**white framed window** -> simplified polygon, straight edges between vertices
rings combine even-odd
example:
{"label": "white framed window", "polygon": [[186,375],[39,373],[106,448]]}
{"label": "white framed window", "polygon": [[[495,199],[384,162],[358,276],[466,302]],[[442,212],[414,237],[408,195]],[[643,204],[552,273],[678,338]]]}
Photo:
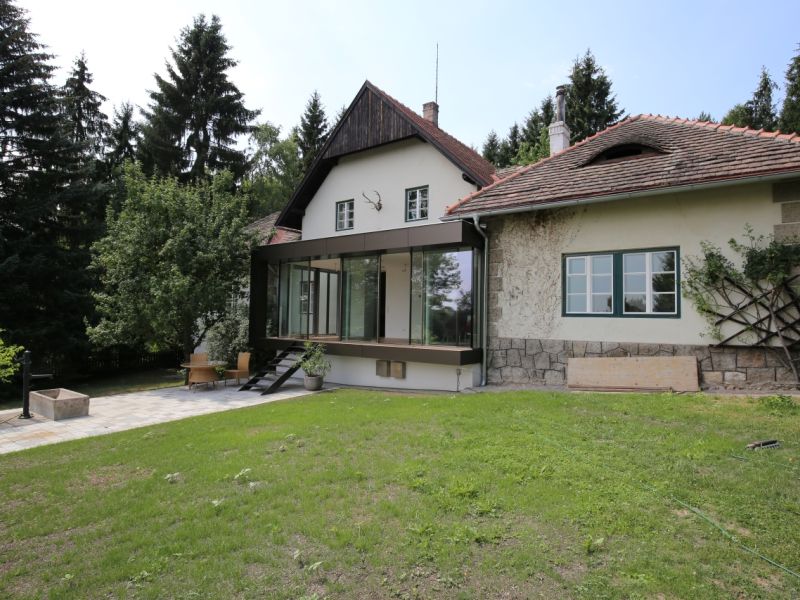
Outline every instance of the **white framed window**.
{"label": "white framed window", "polygon": [[623,314],[677,314],[677,285],[676,254],[673,250],[622,253],[623,291]]}
{"label": "white framed window", "polygon": [[354,199],[349,199],[351,200],[340,201],[336,203],[336,231],[353,229],[354,225]]}
{"label": "white framed window", "polygon": [[601,314],[614,312],[613,290],[614,286],[613,265],[613,254],[598,254],[597,255],[571,256],[566,258],[566,294],[565,313],[570,314]]}
{"label": "white framed window", "polygon": [[428,217],[428,186],[406,189],[405,218],[406,221],[426,220]]}

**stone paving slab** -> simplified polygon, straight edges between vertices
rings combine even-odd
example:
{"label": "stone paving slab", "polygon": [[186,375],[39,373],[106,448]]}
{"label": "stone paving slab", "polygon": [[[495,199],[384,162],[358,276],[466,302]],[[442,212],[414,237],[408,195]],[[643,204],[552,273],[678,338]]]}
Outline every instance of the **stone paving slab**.
{"label": "stone paving slab", "polygon": [[287,383],[276,393],[263,396],[257,391],[238,391],[237,387],[223,387],[189,390],[185,386],[91,398],[89,416],[52,421],[34,413],[34,418],[26,420],[17,419],[21,409],[0,411],[0,454],[12,452],[38,446],[111,433],[184,418],[250,406],[317,393],[305,390],[301,384]]}

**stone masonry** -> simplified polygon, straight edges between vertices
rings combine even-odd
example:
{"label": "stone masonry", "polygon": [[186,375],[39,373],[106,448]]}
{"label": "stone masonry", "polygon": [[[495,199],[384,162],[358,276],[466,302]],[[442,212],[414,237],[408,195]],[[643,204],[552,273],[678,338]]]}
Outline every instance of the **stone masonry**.
{"label": "stone masonry", "polygon": [[574,357],[676,356],[695,356],[698,362],[703,387],[715,387],[757,389],[777,389],[797,387],[791,370],[784,365],[776,349],[740,347],[721,347],[685,345],[579,341],[490,337],[488,352],[488,379],[491,384],[540,384],[561,385],[565,384],[568,359]]}

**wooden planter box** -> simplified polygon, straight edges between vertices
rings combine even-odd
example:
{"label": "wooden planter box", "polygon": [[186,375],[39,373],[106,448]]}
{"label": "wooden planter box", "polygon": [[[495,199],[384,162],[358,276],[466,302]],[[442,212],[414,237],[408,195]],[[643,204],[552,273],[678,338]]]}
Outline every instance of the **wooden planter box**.
{"label": "wooden planter box", "polygon": [[31,412],[53,420],[58,420],[89,415],[89,396],[62,388],[56,388],[47,390],[31,391],[29,397],[30,408]]}

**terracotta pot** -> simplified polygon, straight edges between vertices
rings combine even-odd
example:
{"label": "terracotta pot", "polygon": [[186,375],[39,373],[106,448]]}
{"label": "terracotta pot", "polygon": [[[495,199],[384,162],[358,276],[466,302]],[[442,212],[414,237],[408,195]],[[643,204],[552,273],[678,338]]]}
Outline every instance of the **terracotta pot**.
{"label": "terracotta pot", "polygon": [[314,376],[304,375],[304,386],[306,390],[311,391],[317,391],[321,389],[323,385],[323,376]]}

